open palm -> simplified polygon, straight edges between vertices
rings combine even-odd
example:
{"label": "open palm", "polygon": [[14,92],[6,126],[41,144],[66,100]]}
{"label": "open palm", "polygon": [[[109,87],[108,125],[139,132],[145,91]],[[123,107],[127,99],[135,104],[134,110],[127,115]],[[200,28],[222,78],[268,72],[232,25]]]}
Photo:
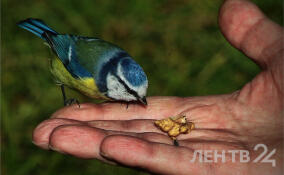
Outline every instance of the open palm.
{"label": "open palm", "polygon": [[[111,163],[120,163],[128,166],[144,168],[151,172],[166,174],[214,174],[263,174],[280,173],[283,155],[283,83],[283,29],[265,17],[256,6],[249,2],[241,0],[227,0],[223,5],[220,11],[219,20],[220,27],[224,35],[231,44],[252,59],[262,68],[262,72],[240,90],[231,94],[214,96],[181,98],[173,97],[148,97],[148,107],[131,104],[126,110],[126,106],[119,103],[89,104],[82,104],[80,108],[73,106],[66,107],[53,114],[52,118],[43,122],[35,129],[33,139],[35,144],[44,149],[51,149],[83,158],[94,158]],[[271,157],[277,161],[276,167],[272,167],[271,164],[255,163],[251,161],[244,163],[230,161],[231,156],[226,154],[226,163],[221,161],[206,163],[196,160],[192,162],[196,150],[250,150],[250,158],[254,159],[261,152],[253,151],[254,146],[260,143],[267,145],[269,149],[276,149],[278,153]],[[188,120],[195,123],[196,129],[189,134],[178,136],[180,147],[173,146],[170,138],[154,126],[152,121],[181,114],[186,115]]]}

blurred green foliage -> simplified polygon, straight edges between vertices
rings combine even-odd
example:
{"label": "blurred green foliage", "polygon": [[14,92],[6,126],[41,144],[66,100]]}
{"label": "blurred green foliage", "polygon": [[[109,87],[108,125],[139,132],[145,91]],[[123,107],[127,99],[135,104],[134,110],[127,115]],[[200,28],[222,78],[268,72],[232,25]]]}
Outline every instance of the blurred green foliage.
{"label": "blurred green foliage", "polygon": [[[16,26],[17,21],[30,17],[40,18],[59,32],[77,34],[88,36],[96,36],[117,44],[129,52],[143,67],[149,78],[149,96],[190,96],[229,93],[240,88],[257,74],[259,70],[256,65],[228,43],[221,34],[217,22],[218,10],[222,2],[221,0],[209,0],[205,1],[193,0],[189,1],[183,0],[170,1],[138,0],[127,1],[117,0],[74,1],[66,0],[27,0],[23,1],[13,0],[2,0],[1,5],[2,11],[2,27],[1,34],[2,38],[1,51],[2,79],[1,112],[2,120],[1,125],[2,161],[1,174],[18,175],[34,174],[39,175],[59,174],[63,175],[88,174],[144,174],[144,172],[137,171],[132,169],[108,165],[95,160],[83,160],[54,152],[41,150],[32,144],[31,139],[32,132],[38,123],[47,118],[56,110],[62,106],[62,99],[59,87],[55,86],[48,68],[48,59],[53,55],[40,39]],[[282,26],[283,17],[282,0],[266,0],[258,1],[254,0],[267,15]],[[69,89],[68,96],[79,98],[80,102],[93,101]]]}

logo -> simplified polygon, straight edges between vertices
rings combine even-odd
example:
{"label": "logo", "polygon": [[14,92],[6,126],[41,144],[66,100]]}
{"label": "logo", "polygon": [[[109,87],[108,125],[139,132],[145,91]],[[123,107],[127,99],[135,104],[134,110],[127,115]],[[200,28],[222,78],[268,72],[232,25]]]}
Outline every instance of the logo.
{"label": "logo", "polygon": [[250,152],[247,150],[195,150],[194,153],[193,157],[190,161],[190,162],[194,162],[198,159],[199,162],[210,163],[215,162],[213,163],[221,162],[223,163],[227,161],[230,161],[234,163],[236,162],[245,163],[252,161],[254,163],[271,163],[272,167],[276,167],[276,160],[270,158],[276,153],[276,149],[273,149],[273,150],[269,152],[267,146],[264,144],[257,144],[256,146],[255,144],[253,151],[256,151],[260,149],[264,149],[263,150],[254,160],[251,160],[250,156]]}

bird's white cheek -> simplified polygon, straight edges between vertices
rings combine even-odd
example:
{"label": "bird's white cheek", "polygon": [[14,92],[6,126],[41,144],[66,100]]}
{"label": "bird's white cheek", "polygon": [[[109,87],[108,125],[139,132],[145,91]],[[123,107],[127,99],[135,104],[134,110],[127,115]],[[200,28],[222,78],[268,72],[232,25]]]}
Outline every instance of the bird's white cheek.
{"label": "bird's white cheek", "polygon": [[146,96],[148,85],[148,81],[145,82],[145,83],[140,86],[136,88],[134,88],[137,92],[140,97],[142,97]]}
{"label": "bird's white cheek", "polygon": [[130,101],[135,101],[136,99],[133,95],[128,93],[124,86],[119,82],[117,78],[109,73],[107,76],[107,90],[108,88],[107,95],[110,97],[117,100]]}

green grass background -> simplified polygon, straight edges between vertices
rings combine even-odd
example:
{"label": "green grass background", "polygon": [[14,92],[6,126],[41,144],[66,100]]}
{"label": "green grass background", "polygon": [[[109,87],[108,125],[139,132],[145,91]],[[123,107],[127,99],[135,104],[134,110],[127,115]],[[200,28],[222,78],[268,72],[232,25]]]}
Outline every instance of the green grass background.
{"label": "green grass background", "polygon": [[[50,151],[42,150],[32,144],[31,138],[32,132],[38,123],[48,118],[56,110],[62,107],[62,98],[59,87],[55,86],[53,79],[48,69],[48,60],[52,55],[49,49],[44,45],[42,40],[16,26],[17,21],[30,17],[40,18],[59,32],[99,37],[119,45],[130,53],[144,69],[149,79],[148,96],[191,96],[230,93],[240,88],[254,77],[259,71],[256,65],[240,52],[227,43],[220,31],[217,22],[218,11],[222,0],[193,0],[189,1],[183,0],[170,1],[162,0],[133,0],[125,1],[103,0],[81,1],[59,0],[26,0],[22,1],[16,0],[1,0],[2,13],[1,76],[2,87],[1,102],[1,154],[1,174],[18,175],[50,175],[59,174],[64,175],[87,174],[144,174],[144,172],[127,168],[108,165],[95,160],[84,160]],[[270,18],[283,26],[283,17],[282,0],[254,0]],[[87,98],[74,91],[68,90],[66,95],[78,98],[82,102],[94,101]]]}

